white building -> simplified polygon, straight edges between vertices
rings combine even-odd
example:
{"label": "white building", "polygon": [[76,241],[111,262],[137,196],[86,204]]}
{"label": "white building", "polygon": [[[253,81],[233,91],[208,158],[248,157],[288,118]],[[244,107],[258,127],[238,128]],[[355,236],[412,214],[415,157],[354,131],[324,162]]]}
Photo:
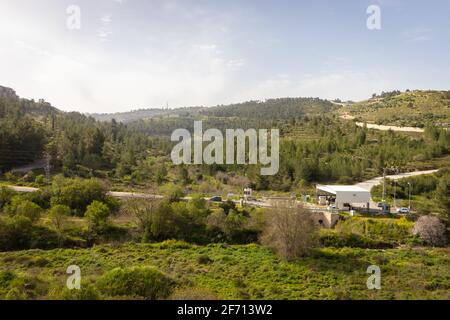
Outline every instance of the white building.
{"label": "white building", "polygon": [[369,191],[365,189],[358,186],[350,185],[317,185],[316,192],[318,197],[325,197],[329,205],[334,204],[336,208],[341,210],[347,208],[354,206],[363,206],[368,209],[370,204],[371,196]]}

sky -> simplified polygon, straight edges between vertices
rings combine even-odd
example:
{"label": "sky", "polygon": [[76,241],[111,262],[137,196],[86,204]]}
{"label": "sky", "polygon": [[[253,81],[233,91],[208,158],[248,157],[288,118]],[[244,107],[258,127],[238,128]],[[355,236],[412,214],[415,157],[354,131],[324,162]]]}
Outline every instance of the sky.
{"label": "sky", "polygon": [[[46,100],[62,110],[92,113],[112,113],[144,108],[207,106],[282,97],[318,97],[326,99],[362,100],[382,91],[414,89],[429,89],[450,90],[450,1],[446,0],[318,0],[314,1],[292,0],[9,0],[0,0],[0,85],[14,88],[21,97]],[[366,10],[374,4],[380,9],[380,29],[368,28],[367,21],[374,13]]]}

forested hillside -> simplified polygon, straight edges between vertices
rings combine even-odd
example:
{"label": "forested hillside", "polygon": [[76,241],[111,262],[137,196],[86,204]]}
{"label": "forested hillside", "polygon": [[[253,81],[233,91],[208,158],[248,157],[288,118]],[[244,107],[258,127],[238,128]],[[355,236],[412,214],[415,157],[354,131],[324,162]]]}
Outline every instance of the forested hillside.
{"label": "forested hillside", "polygon": [[113,121],[109,123],[102,123],[79,113],[65,113],[60,111],[43,101],[36,102],[32,100],[21,99],[13,97],[0,98],[0,171],[4,172],[14,167],[30,163],[36,160],[41,159],[47,154],[51,156],[51,162],[55,170],[62,170],[68,173],[72,171],[77,174],[98,169],[110,170],[116,168],[122,160],[132,162],[143,156],[150,145],[150,139],[142,134],[130,131],[122,124]]}
{"label": "forested hillside", "polygon": [[[371,130],[339,117],[333,110],[339,106],[316,99],[277,99],[265,104],[253,103],[207,109],[184,109],[124,124],[115,120],[101,122],[80,113],[59,111],[46,102],[21,99],[9,93],[0,98],[0,277],[0,299],[113,299],[222,298],[245,299],[350,298],[448,298],[448,287],[445,283],[449,256],[448,248],[433,249],[422,246],[445,246],[447,238],[445,223],[449,221],[448,201],[449,177],[450,132],[437,126],[426,126],[424,133],[413,134]],[[314,185],[319,182],[350,184],[386,173],[441,168],[434,176],[386,184],[386,194],[389,202],[393,195],[398,203],[404,203],[411,192],[410,184],[414,184],[412,202],[417,214],[430,214],[424,224],[434,223],[436,237],[413,231],[422,223],[407,219],[341,215],[334,230],[320,229],[307,208],[261,208],[237,203],[243,187],[252,186],[255,195],[295,195],[298,200],[313,194]],[[173,165],[170,155],[173,144],[170,140],[171,131],[180,128],[192,129],[195,120],[203,120],[203,129],[260,128],[280,130],[280,170],[275,176],[261,176],[258,165]],[[366,269],[375,262],[384,264],[387,291],[366,289]],[[87,277],[82,290],[65,290],[65,271],[75,258]],[[51,179],[46,181],[42,168],[24,173],[11,173],[10,169],[44,157],[51,156]],[[162,195],[143,199],[117,198],[110,190]],[[407,272],[420,287],[411,289],[409,281],[398,281],[399,267],[407,264],[413,265]],[[19,193],[2,184],[39,187],[35,192]],[[228,200],[217,203],[204,199],[217,194]],[[297,234],[301,240],[293,244],[282,234]],[[159,285],[140,290],[142,283],[151,284],[157,281]],[[261,273],[248,272],[249,265],[252,271],[259,265]],[[372,194],[378,198],[381,192],[377,186]],[[311,281],[299,286],[306,274]],[[389,256],[382,258],[379,248]]]}
{"label": "forested hillside", "polygon": [[278,99],[269,99],[263,102],[257,101],[251,101],[238,104],[214,107],[202,110],[201,114],[209,116],[222,117],[251,118],[264,119],[285,119],[294,118],[299,116],[324,114],[336,109],[336,106],[331,102],[317,98],[280,98]]}
{"label": "forested hillside", "polygon": [[280,98],[278,99],[270,99],[263,101],[248,101],[243,103],[208,107],[189,107],[173,109],[141,109],[128,112],[108,114],[91,114],[91,116],[100,121],[110,121],[114,119],[117,121],[126,123],[141,120],[148,120],[152,118],[158,118],[170,116],[173,117],[189,117],[202,115],[210,117],[233,118],[252,118],[256,117],[261,120],[285,119],[307,115],[315,115],[327,113],[336,110],[337,106],[329,101],[316,98]]}
{"label": "forested hillside", "polygon": [[427,125],[436,125],[442,127],[450,127],[450,91],[426,91],[416,90],[403,92],[398,91],[386,92],[379,95],[374,94],[371,99],[346,106],[342,111],[354,116],[359,120],[373,122],[379,124],[403,126],[424,127]]}
{"label": "forested hillside", "polygon": [[[330,102],[317,99],[278,99],[205,109],[178,109],[169,116],[160,116],[123,124],[113,119],[109,122],[100,122],[91,117],[76,113],[67,113],[59,111],[43,101],[36,101],[14,98],[0,98],[0,151],[0,167],[3,172],[49,155],[54,173],[61,172],[69,176],[98,177],[122,183],[127,182],[137,186],[151,186],[157,189],[168,183],[183,184],[201,190],[204,184],[222,189],[228,182],[235,186],[249,185],[258,190],[293,191],[315,182],[330,182],[351,183],[382,174],[383,169],[405,171],[431,167],[430,162],[440,158],[444,164],[448,161],[450,133],[436,127],[427,127],[424,135],[416,135],[370,130],[356,126],[353,122],[343,121],[332,111],[338,107]],[[222,131],[229,128],[279,128],[281,133],[280,152],[280,171],[274,177],[259,176],[259,166],[227,165],[177,167],[170,162],[170,151],[173,144],[169,139],[173,130],[180,128],[193,129],[194,120],[202,120],[204,129],[217,128]]]}

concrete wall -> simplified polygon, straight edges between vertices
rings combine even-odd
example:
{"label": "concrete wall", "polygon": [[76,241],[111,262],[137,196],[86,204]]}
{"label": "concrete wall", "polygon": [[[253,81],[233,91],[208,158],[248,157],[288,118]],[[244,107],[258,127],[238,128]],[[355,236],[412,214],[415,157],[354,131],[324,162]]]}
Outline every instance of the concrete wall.
{"label": "concrete wall", "polygon": [[314,221],[319,225],[324,228],[334,228],[338,222],[340,218],[339,214],[324,211],[322,212],[313,212],[312,215]]}

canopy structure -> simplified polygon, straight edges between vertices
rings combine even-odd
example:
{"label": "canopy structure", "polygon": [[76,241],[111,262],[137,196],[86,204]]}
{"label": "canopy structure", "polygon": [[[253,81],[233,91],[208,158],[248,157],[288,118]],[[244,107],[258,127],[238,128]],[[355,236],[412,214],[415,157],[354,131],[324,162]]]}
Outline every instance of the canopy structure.
{"label": "canopy structure", "polygon": [[316,190],[318,196],[325,196],[330,199],[333,199],[335,203],[337,209],[343,209],[347,205],[360,204],[364,204],[368,210],[371,197],[370,192],[362,187],[351,185],[317,185]]}

